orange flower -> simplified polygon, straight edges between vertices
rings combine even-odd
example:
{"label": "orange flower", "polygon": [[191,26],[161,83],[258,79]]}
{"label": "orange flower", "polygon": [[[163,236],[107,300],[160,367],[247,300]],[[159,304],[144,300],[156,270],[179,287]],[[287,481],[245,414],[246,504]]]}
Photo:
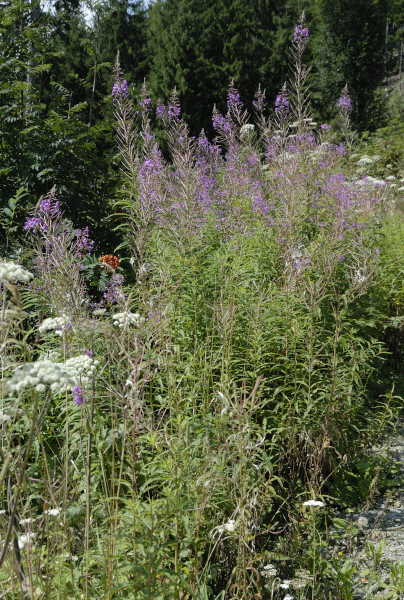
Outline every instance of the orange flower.
{"label": "orange flower", "polygon": [[120,263],[119,264],[119,260],[116,256],[110,255],[105,255],[100,258],[100,262],[108,269],[107,265],[113,269],[113,271],[117,269]]}

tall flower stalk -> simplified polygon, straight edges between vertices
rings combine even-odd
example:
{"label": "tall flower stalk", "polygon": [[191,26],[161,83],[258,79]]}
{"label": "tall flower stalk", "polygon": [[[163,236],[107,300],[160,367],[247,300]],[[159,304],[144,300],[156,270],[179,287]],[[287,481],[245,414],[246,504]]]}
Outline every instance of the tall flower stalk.
{"label": "tall flower stalk", "polygon": [[351,125],[351,121],[350,116],[353,109],[352,100],[349,93],[348,87],[346,84],[341,92],[338,102],[339,117],[341,130],[349,149],[352,147],[353,139],[353,135]]}
{"label": "tall flower stalk", "polygon": [[305,21],[305,13],[303,12],[295,28],[291,51],[290,72],[291,72],[290,83],[292,92],[291,97],[291,108],[293,116],[296,118],[298,126],[297,130],[299,135],[304,134],[308,128],[306,124],[309,117],[309,96],[307,86],[307,78],[311,69],[303,63],[303,55],[309,40],[309,31]]}

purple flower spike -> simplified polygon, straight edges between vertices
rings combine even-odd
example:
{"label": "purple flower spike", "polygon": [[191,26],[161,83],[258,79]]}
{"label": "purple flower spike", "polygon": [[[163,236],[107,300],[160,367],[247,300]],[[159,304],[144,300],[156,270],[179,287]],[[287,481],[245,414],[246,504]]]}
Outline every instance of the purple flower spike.
{"label": "purple flower spike", "polygon": [[179,106],[173,105],[169,105],[168,108],[168,119],[170,123],[173,119],[178,120],[181,114],[181,109]]}
{"label": "purple flower spike", "polygon": [[350,110],[352,107],[351,98],[348,96],[341,96],[338,104],[339,108],[346,109]]}
{"label": "purple flower spike", "polygon": [[23,227],[24,231],[32,230],[34,234],[36,231],[42,227],[46,227],[41,218],[37,217],[32,217],[27,219]]}
{"label": "purple flower spike", "polygon": [[73,388],[73,399],[76,405],[82,405],[86,402],[86,398],[83,395],[83,389],[79,386],[78,385]]}
{"label": "purple flower spike", "polygon": [[233,87],[233,82],[232,82],[227,94],[227,107],[229,111],[233,107],[242,107],[242,104],[238,90]]}
{"label": "purple flower spike", "polygon": [[309,38],[309,32],[308,28],[302,25],[296,25],[295,29],[294,34],[293,42],[297,44],[305,44],[308,42]]}
{"label": "purple flower spike", "polygon": [[159,104],[156,108],[156,113],[157,117],[161,118],[165,115],[166,111],[166,106],[162,104]]}
{"label": "purple flower spike", "polygon": [[281,91],[276,98],[275,103],[275,113],[278,115],[285,115],[289,113],[289,100],[287,95],[286,86],[287,85],[284,85]]}
{"label": "purple flower spike", "polygon": [[150,109],[151,105],[151,99],[147,94],[147,90],[145,89],[139,101],[139,103],[141,107],[143,112],[147,113]]}
{"label": "purple flower spike", "polygon": [[114,84],[112,90],[112,92],[113,102],[125,99],[128,95],[129,92],[128,87],[127,81],[125,80],[120,81],[118,77]]}
{"label": "purple flower spike", "polygon": [[52,192],[51,192],[41,200],[39,204],[39,211],[44,214],[56,216],[61,214],[59,201],[56,199]]}
{"label": "purple flower spike", "polygon": [[263,111],[265,107],[265,90],[263,93],[261,90],[260,85],[256,93],[255,98],[253,102],[253,106],[260,112],[264,112]]}
{"label": "purple flower spike", "polygon": [[341,93],[341,97],[339,98],[338,107],[343,111],[351,111],[352,109],[352,102],[351,98],[349,94],[347,84],[342,91]]}
{"label": "purple flower spike", "polygon": [[76,252],[78,257],[81,258],[87,254],[89,257],[91,254],[91,252],[94,245],[94,241],[89,238],[89,230],[88,225],[84,230],[78,229],[76,230],[77,242],[77,250]]}

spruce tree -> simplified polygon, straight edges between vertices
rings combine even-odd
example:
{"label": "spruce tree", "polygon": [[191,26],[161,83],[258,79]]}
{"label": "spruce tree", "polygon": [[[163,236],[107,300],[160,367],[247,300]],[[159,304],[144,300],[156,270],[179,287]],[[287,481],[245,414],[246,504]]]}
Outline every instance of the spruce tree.
{"label": "spruce tree", "polygon": [[377,125],[378,119],[376,89],[383,79],[385,58],[385,31],[388,12],[388,0],[357,0],[353,3],[349,0],[321,0],[311,3],[319,24],[316,42],[315,59],[317,74],[315,85],[321,96],[323,105],[336,105],[336,100],[342,88],[347,84],[352,98],[354,107],[353,119],[357,127],[362,129]]}

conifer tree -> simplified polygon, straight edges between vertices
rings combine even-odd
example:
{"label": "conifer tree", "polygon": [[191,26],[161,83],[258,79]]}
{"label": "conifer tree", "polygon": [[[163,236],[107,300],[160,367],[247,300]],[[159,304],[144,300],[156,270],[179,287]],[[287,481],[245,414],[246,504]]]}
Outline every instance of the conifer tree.
{"label": "conifer tree", "polygon": [[353,100],[353,119],[358,128],[368,128],[378,120],[376,90],[383,78],[385,55],[385,29],[389,6],[388,0],[357,0],[353,3],[349,0],[320,0],[311,4],[318,26],[315,54],[315,60],[317,75],[315,86],[319,90],[323,107],[333,105],[341,89],[347,84]]}
{"label": "conifer tree", "polygon": [[179,94],[184,113],[195,133],[210,123],[213,103],[218,103],[219,110],[225,109],[226,93],[229,82],[233,79],[245,103],[251,102],[258,85],[267,89],[268,95],[274,97],[287,71],[287,56],[285,51],[290,41],[294,25],[299,13],[299,0],[289,0],[285,3],[278,0],[260,0],[255,3],[238,0],[157,0],[152,6],[150,12],[150,53],[152,57],[150,80],[152,91],[166,101],[175,85]]}

